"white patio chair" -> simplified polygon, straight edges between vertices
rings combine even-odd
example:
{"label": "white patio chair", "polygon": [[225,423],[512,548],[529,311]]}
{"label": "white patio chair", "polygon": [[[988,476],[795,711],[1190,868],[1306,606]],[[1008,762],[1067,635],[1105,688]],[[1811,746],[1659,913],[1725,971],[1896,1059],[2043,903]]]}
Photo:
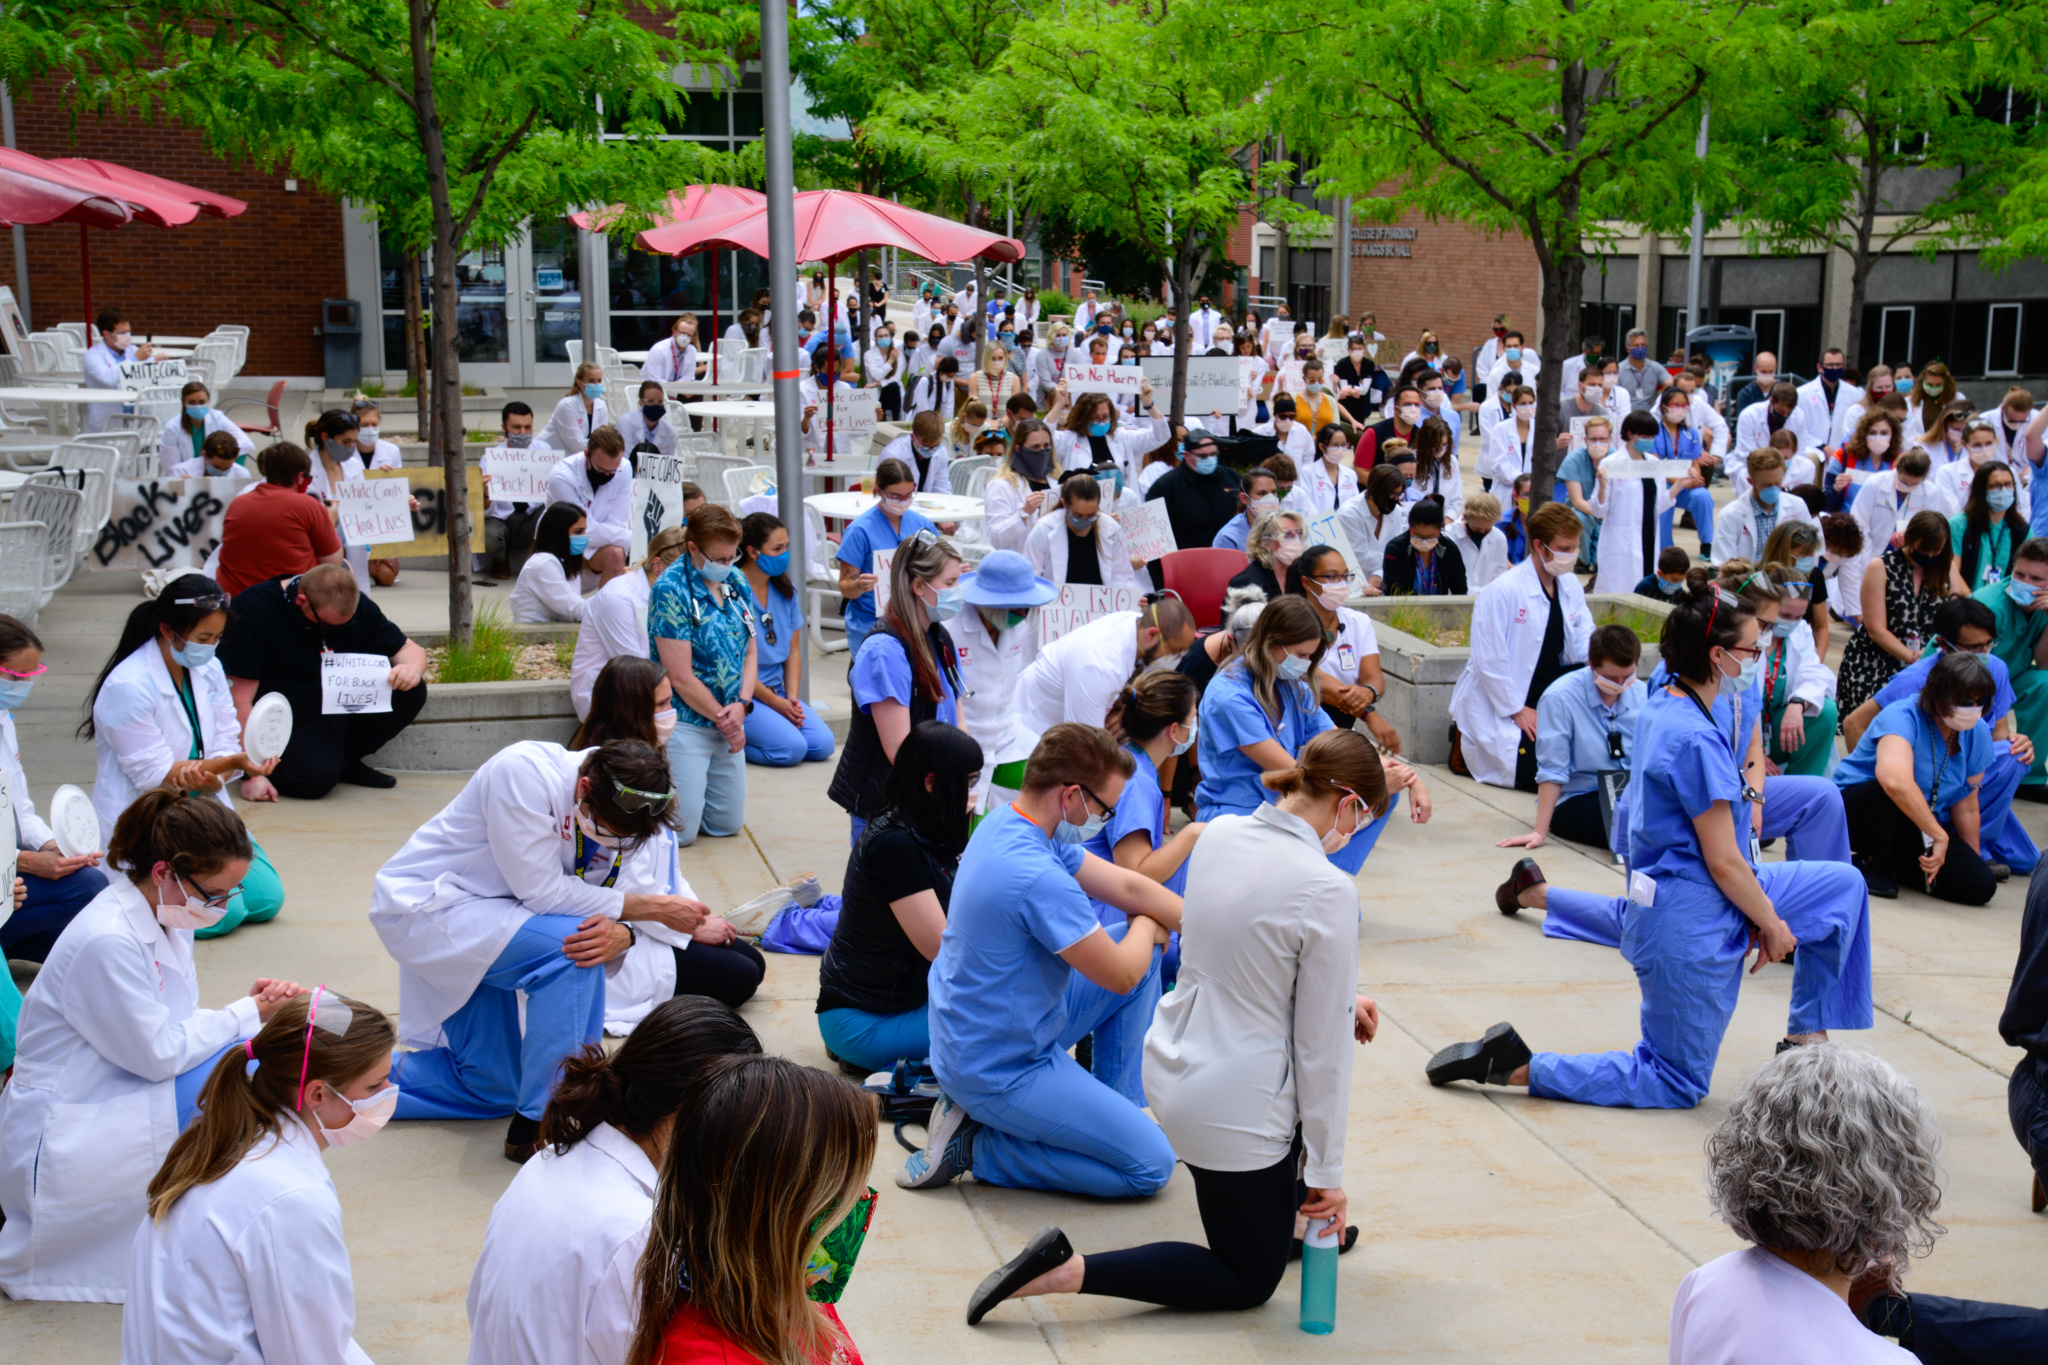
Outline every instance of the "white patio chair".
{"label": "white patio chair", "polygon": [[139,390],[138,397],[133,406],[136,414],[146,415],[155,421],[160,433],[163,425],[175,419],[180,413],[179,393],[183,385],[153,384]]}
{"label": "white patio chair", "polygon": [[47,602],[72,576],[83,550],[77,528],[86,497],[78,488],[32,479],[16,491],[6,514],[11,521],[37,523],[46,527],[42,553],[45,560],[41,581],[42,601]]}
{"label": "white patio chair", "polygon": [[[806,608],[812,645],[820,654],[845,653],[849,648],[842,616],[829,609],[844,601],[839,589],[832,544],[827,537],[824,517],[807,503],[804,507],[805,541],[807,552],[806,577]],[[824,632],[828,629],[835,631],[838,638],[828,640]]]}
{"label": "white patio chair", "polygon": [[90,346],[87,324],[83,322],[58,323],[52,330],[62,332],[74,338],[80,351],[86,350]]}
{"label": "white patio chair", "polygon": [[214,334],[232,340],[235,345],[233,368],[234,374],[239,374],[246,365],[247,359],[247,345],[250,334],[250,328],[244,325],[219,324],[215,327]]}
{"label": "white patio chair", "polygon": [[737,511],[742,500],[753,495],[752,485],[756,475],[767,473],[772,480],[774,472],[770,467],[758,465],[744,465],[726,468],[721,472],[727,496],[723,504]]}
{"label": "white patio chair", "polygon": [[84,504],[79,517],[77,536],[82,554],[110,518],[113,484],[119,473],[121,452],[113,446],[95,442],[74,440],[65,442],[54,452],[49,470],[32,477],[32,481],[60,482],[79,489],[84,494]]}
{"label": "white patio chair", "polygon": [[10,521],[0,524],[0,614],[12,616],[33,628],[45,598],[41,585],[48,561],[45,551],[49,534],[47,526],[35,521]]}
{"label": "white patio chair", "polygon": [[582,363],[582,350],[583,344],[580,339],[570,339],[565,341],[568,362],[573,372]]}
{"label": "white patio chair", "polygon": [[720,453],[696,456],[696,465],[698,476],[695,480],[705,491],[707,498],[729,508],[737,507],[737,499],[732,498],[725,476],[727,471],[752,469],[757,467],[754,461],[745,456],[731,456]]}

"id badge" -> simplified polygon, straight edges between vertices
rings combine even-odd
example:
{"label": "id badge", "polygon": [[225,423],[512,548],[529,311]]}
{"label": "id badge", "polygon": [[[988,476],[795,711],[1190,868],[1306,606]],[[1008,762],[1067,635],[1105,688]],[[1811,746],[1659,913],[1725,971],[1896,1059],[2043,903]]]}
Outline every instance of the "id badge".
{"label": "id badge", "polygon": [[1644,908],[1650,908],[1654,906],[1656,886],[1654,880],[1642,872],[1632,871],[1629,875],[1627,900]]}
{"label": "id badge", "polygon": [[1756,835],[1752,833],[1749,840],[1749,855],[1752,866],[1761,864],[1761,846],[1760,841]]}

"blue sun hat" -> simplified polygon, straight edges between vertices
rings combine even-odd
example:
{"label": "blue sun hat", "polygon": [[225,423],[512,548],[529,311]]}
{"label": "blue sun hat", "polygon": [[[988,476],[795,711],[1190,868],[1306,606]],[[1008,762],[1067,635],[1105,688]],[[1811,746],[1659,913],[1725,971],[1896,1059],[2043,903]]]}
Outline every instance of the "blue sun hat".
{"label": "blue sun hat", "polygon": [[959,586],[964,601],[977,606],[1021,609],[1043,605],[1056,600],[1061,592],[1051,581],[1035,575],[1028,560],[1019,552],[1000,550],[987,554],[977,569],[960,577]]}

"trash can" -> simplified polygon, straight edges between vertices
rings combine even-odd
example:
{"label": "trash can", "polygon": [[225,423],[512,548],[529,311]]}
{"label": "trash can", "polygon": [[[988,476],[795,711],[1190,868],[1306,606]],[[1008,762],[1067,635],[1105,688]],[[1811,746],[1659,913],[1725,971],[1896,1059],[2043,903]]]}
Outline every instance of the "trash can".
{"label": "trash can", "polygon": [[1727,410],[1733,399],[1732,382],[1738,375],[1748,373],[1756,348],[1756,335],[1751,327],[1731,324],[1717,324],[1692,328],[1686,335],[1687,355],[1699,350],[1707,356],[1711,366],[1709,379],[1724,417],[1731,418],[1735,415]]}
{"label": "trash can", "polygon": [[330,390],[349,389],[360,384],[362,377],[362,334],[361,309],[357,301],[348,299],[324,299],[322,305],[321,322],[315,333],[323,339],[325,387]]}

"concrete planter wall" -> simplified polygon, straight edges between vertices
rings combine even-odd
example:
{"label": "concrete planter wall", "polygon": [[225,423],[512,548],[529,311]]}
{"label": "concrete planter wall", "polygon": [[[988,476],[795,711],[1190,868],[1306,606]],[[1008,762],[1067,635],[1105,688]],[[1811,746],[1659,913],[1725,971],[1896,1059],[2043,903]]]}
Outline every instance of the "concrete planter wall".
{"label": "concrete planter wall", "polygon": [[414,771],[471,771],[508,744],[538,738],[567,744],[577,727],[568,680],[550,680],[430,685],[427,704],[415,722],[369,758],[375,767]]}
{"label": "concrete planter wall", "polygon": [[[1387,615],[1397,609],[1421,610],[1444,626],[1469,624],[1474,600],[1473,596],[1356,598],[1349,604],[1373,619],[1388,690],[1378,709],[1401,734],[1404,756],[1421,763],[1441,764],[1449,759],[1450,698],[1471,657],[1469,647],[1436,645],[1385,624]],[[1669,614],[1669,605],[1633,594],[1589,594],[1587,600],[1596,617],[1608,606],[1626,606],[1661,618]],[[1637,672],[1647,679],[1659,659],[1655,642],[1646,640]]]}

